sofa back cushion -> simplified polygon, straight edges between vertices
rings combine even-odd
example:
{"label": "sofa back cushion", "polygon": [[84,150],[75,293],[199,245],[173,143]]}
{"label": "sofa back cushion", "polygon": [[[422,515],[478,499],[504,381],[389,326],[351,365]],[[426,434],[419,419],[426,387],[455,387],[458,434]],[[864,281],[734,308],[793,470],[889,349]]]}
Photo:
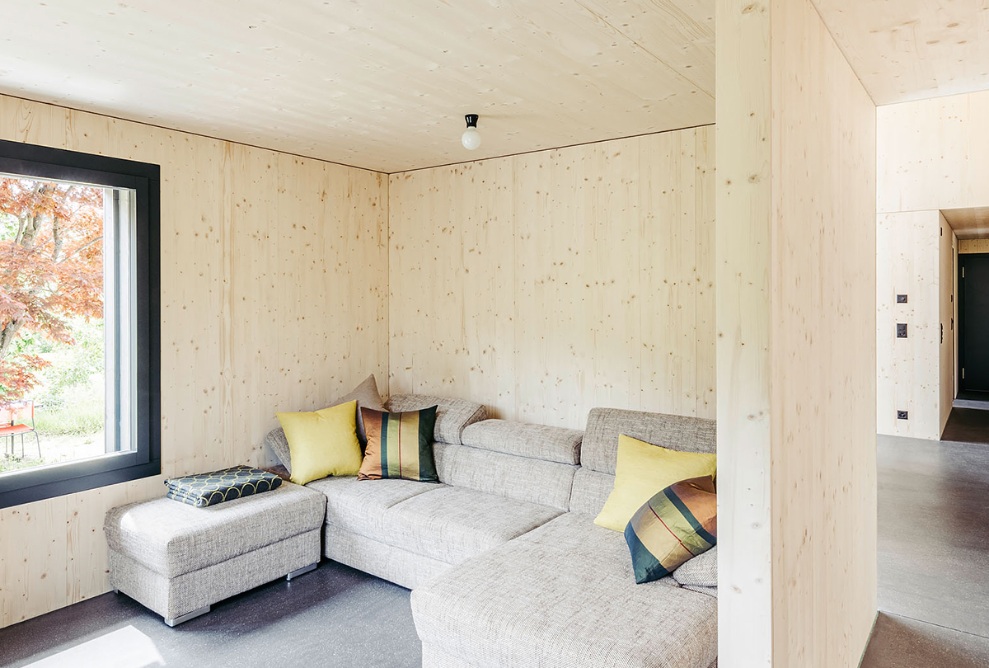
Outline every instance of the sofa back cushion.
{"label": "sofa back cushion", "polygon": [[716,421],[708,419],[607,408],[595,408],[590,411],[581,449],[581,465],[591,470],[614,475],[617,461],[618,437],[622,434],[656,445],[675,450],[703,453],[716,453]]}
{"label": "sofa back cushion", "polygon": [[447,484],[481,491],[516,500],[544,505],[563,511],[568,511],[573,479],[577,466],[528,458],[480,449],[468,446],[459,446],[454,454],[452,465],[448,470]]}
{"label": "sofa back cushion", "polygon": [[434,430],[434,440],[438,442],[458,445],[462,443],[461,436],[465,427],[487,417],[487,411],[483,405],[465,400],[439,397],[428,395],[411,394],[392,396],[387,403],[388,410],[392,412],[407,412],[416,411],[433,406],[437,406],[436,420]]}
{"label": "sofa back cushion", "polygon": [[580,464],[580,449],[583,431],[495,419],[488,419],[471,424],[464,429],[462,439],[464,445],[484,450],[571,465]]}
{"label": "sofa back cushion", "polygon": [[716,421],[707,419],[607,408],[594,408],[589,413],[587,426],[581,446],[581,466],[575,476],[569,507],[570,511],[598,515],[614,486],[619,435],[624,434],[643,441],[676,450],[706,453],[716,453]]}

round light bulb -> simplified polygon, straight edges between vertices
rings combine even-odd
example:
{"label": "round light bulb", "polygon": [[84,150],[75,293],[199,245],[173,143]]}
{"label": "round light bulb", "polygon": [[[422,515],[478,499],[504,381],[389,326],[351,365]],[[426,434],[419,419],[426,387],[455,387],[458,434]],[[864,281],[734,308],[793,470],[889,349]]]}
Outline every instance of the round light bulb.
{"label": "round light bulb", "polygon": [[463,147],[469,150],[476,150],[481,144],[481,136],[476,127],[468,127],[462,135],[461,139]]}

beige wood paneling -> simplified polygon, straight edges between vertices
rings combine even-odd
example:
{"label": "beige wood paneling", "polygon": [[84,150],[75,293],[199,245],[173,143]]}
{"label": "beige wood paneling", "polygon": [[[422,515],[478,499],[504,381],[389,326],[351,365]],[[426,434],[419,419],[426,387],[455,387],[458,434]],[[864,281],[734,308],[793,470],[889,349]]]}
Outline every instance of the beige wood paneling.
{"label": "beige wood paneling", "polygon": [[[876,349],[873,335],[876,325],[876,243],[875,230],[876,108],[809,0],[774,0],[771,6],[774,91],[773,170],[774,207],[771,410],[772,414],[773,590],[774,665],[830,668],[857,666],[868,640],[876,613]],[[807,81],[827,82],[827,86],[806,86]]]}
{"label": "beige wood paneling", "polygon": [[[939,252],[940,216],[936,210],[878,215],[877,235],[877,433],[937,440],[941,432],[940,416],[939,323],[940,297]],[[896,339],[896,323],[908,324],[907,339]],[[907,294],[907,304],[896,304],[896,294]],[[897,420],[896,411],[908,411],[908,420]]]}
{"label": "beige wood paneling", "polygon": [[938,439],[943,432],[952,409],[953,400],[955,396],[955,358],[954,315],[955,289],[954,283],[956,248],[956,242],[952,229],[943,214],[939,214],[939,328],[937,333],[940,353],[939,358],[939,412]]}
{"label": "beige wood paneling", "polygon": [[825,22],[847,58],[876,103],[881,105],[981,90],[989,88],[989,73],[984,65],[989,57],[989,6],[984,0],[951,0],[944,3],[926,0],[814,0]]}
{"label": "beige wood paneling", "polygon": [[[772,420],[773,588],[774,665],[832,668],[857,666],[868,641],[877,608],[877,515],[875,374],[876,280],[876,114],[874,104],[809,0],[773,0],[771,7],[774,91],[773,170],[774,203],[771,416]],[[807,86],[807,81],[828,82],[824,85]]]}
{"label": "beige wood paneling", "polygon": [[989,237],[989,206],[961,209],[943,209],[942,213],[949,224],[959,239],[972,240]]}
{"label": "beige wood paneling", "polygon": [[962,254],[983,253],[989,253],[989,239],[960,239],[958,242],[958,253]]}
{"label": "beige wood paneling", "polygon": [[392,392],[422,392],[468,397],[486,404],[502,417],[581,428],[591,407],[605,405],[714,417],[713,164],[713,128],[700,128],[390,176],[390,363]]}
{"label": "beige wood paneling", "polygon": [[0,626],[5,626],[107,591],[105,541],[101,525],[107,508],[162,495],[162,477],[263,460],[260,441],[275,424],[274,411],[320,408],[374,371],[383,390],[387,388],[387,177],[379,174],[0,96],[0,137],[161,164],[161,316],[163,476],[0,510]]}
{"label": "beige wood paneling", "polygon": [[[273,149],[390,172],[708,124],[714,121],[714,20],[711,0],[558,0],[550,3],[521,0],[403,0],[399,11],[393,2],[321,2],[305,0],[275,5],[259,0],[207,3],[190,0],[126,3],[115,0],[49,3],[32,0],[5,0],[6,29],[0,92]],[[459,145],[466,113],[479,113],[483,145],[473,153]]]}
{"label": "beige wood paneling", "polygon": [[719,666],[773,666],[773,577],[770,434],[770,333],[772,181],[770,144],[772,104],[770,57],[770,25],[764,14],[769,6],[734,0],[717,0],[717,99],[716,282],[718,469],[719,561]]}
{"label": "beige wood paneling", "polygon": [[[831,668],[858,665],[876,613],[875,333],[875,107],[808,0],[718,1],[718,11],[718,329],[719,494],[720,536],[728,548],[719,558],[720,666],[772,665]],[[772,531],[767,547],[767,519]]]}
{"label": "beige wood paneling", "polygon": [[[955,391],[947,376],[957,367],[957,360],[949,360],[945,344],[939,344],[939,322],[950,330],[951,316],[939,307],[948,289],[956,283],[953,267],[949,269],[947,251],[937,240],[940,210],[948,227],[943,234],[958,233],[958,253],[974,252],[983,242],[972,237],[989,233],[989,132],[984,121],[989,115],[989,91],[950,97],[878,107],[877,114],[877,142],[878,162],[877,201],[880,214],[889,214],[892,220],[915,220],[915,215],[925,218],[925,233],[918,239],[889,238],[886,244],[905,255],[878,257],[880,281],[897,277],[914,276],[915,281],[924,280],[924,294],[930,295],[924,306],[924,319],[932,329],[903,349],[893,364],[879,367],[879,421],[881,433],[905,433],[919,438],[938,439]],[[913,405],[909,423],[889,424],[887,414],[892,399]],[[884,217],[879,215],[881,235]],[[914,410],[920,419],[914,424]],[[949,339],[956,341],[957,331]]]}
{"label": "beige wood paneling", "polygon": [[[989,91],[886,106],[877,108],[877,133],[878,171],[877,197],[878,209],[880,213],[937,209],[946,210],[948,221],[955,225],[951,209],[983,209],[989,205],[989,125],[985,121],[989,116]],[[978,217],[973,217],[973,223],[978,224]]]}

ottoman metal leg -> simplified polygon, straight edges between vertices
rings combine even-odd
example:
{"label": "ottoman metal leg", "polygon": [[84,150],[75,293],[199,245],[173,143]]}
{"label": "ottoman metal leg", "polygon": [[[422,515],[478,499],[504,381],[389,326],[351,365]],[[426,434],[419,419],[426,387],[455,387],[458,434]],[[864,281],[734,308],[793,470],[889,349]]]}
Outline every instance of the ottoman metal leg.
{"label": "ottoman metal leg", "polygon": [[286,576],[286,580],[290,581],[294,578],[312,571],[316,569],[318,565],[318,562],[303,567],[290,572]]}
{"label": "ottoman metal leg", "polygon": [[174,627],[185,622],[210,612],[211,606],[208,605],[171,619],[164,619],[165,623],[170,627]]}

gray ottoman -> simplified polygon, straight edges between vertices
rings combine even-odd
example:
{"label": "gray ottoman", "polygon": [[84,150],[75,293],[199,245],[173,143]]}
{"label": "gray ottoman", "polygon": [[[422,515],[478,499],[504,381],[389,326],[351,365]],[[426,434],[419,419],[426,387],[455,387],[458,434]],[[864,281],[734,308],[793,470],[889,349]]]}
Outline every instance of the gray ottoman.
{"label": "gray ottoman", "polygon": [[173,626],[206,613],[214,603],[286,575],[290,578],[314,569],[321,556],[320,531],[324,519],[326,499],[321,493],[285,482],[276,490],[204,508],[199,508],[165,498],[118,507],[107,512],[104,526],[109,548],[110,582],[115,591],[124,593],[164,617],[166,624]]}

